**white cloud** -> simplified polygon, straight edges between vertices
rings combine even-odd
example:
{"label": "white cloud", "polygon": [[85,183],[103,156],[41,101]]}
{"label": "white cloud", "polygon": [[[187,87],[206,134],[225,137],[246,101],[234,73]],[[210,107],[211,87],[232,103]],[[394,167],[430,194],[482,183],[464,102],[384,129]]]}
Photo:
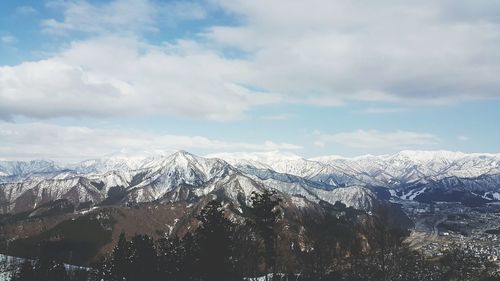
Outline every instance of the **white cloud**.
{"label": "white cloud", "polygon": [[194,2],[184,1],[174,1],[166,3],[156,2],[149,0],[118,0],[99,3],[91,3],[87,1],[68,1],[57,0],[48,2],[47,6],[56,10],[62,12],[63,20],[57,20],[52,18],[43,20],[42,24],[43,30],[48,33],[61,35],[74,31],[103,34],[104,33],[136,33],[146,31],[158,31],[159,22],[164,21],[172,23],[187,20],[197,20],[205,18],[206,14],[204,9],[198,4]]}
{"label": "white cloud", "polygon": [[468,141],[470,138],[469,137],[464,135],[460,135],[459,137],[458,135],[458,140],[463,141]]}
{"label": "white cloud", "polygon": [[27,16],[32,15],[38,13],[38,12],[34,7],[27,5],[21,5],[23,6],[18,6],[15,10],[15,15],[22,16]]}
{"label": "white cloud", "polygon": [[251,54],[252,65],[256,72],[253,82],[260,87],[279,93],[308,95],[312,93],[344,100],[379,101],[408,104],[443,104],[477,99],[500,98],[500,82],[494,74],[500,72],[500,22],[493,11],[500,11],[499,1],[469,1],[429,0],[408,2],[378,1],[314,0],[310,1],[218,0],[217,2],[223,9],[240,17],[241,26],[213,26],[204,35],[222,46],[241,49]]}
{"label": "white cloud", "polygon": [[117,31],[122,30],[126,31],[155,30],[154,16],[155,10],[149,1],[137,0],[125,0],[106,2],[99,5],[94,5],[86,1],[67,1],[57,0],[48,2],[47,6],[56,10],[61,10],[63,14],[63,20],[59,21],[55,19],[47,19],[42,22],[42,26],[46,32],[57,34],[63,34],[70,31],[80,31],[92,33],[100,33],[110,31]]}
{"label": "white cloud", "polygon": [[262,116],[262,119],[266,120],[279,121],[283,121],[288,120],[294,115],[288,114],[274,114],[276,115],[272,115]]}
{"label": "white cloud", "polygon": [[110,129],[100,129],[77,126],[62,126],[44,123],[17,123],[0,122],[0,155],[6,159],[25,159],[44,158],[62,161],[75,161],[99,157],[113,152],[126,151],[130,154],[159,151],[168,151],[184,149],[191,151],[198,151],[203,153],[229,151],[259,151],[292,150],[300,149],[301,147],[293,144],[268,141],[262,143],[230,142],[212,139],[201,136],[187,136],[167,134],[150,133],[141,131]]}
{"label": "white cloud", "polygon": [[317,96],[309,95],[305,95],[302,97],[287,97],[286,102],[294,104],[298,104],[311,105],[321,107],[336,107],[344,105],[343,101],[337,97],[327,96],[321,96],[315,95]]}
{"label": "white cloud", "polygon": [[183,20],[200,20],[206,18],[207,14],[206,10],[198,3],[186,1],[180,1],[164,4],[161,8],[160,14],[165,17],[168,17],[171,22]]}
{"label": "white cloud", "polygon": [[[158,31],[163,20],[175,22],[208,18],[213,9],[195,2],[176,1],[167,3],[147,0],[119,0],[102,2],[55,0],[47,5],[62,13],[61,19],[46,19],[42,25],[46,32],[65,34],[76,32],[87,33],[89,39],[70,43],[60,53],[39,61],[27,62],[13,66],[0,66],[0,118],[7,118],[18,115],[39,118],[66,116],[114,116],[159,115],[185,116],[218,120],[239,119],[251,108],[267,104],[286,103],[319,106],[341,106],[353,101],[393,103],[405,107],[422,104],[442,104],[478,99],[500,98],[500,81],[496,74],[500,72],[500,21],[493,15],[500,5],[485,1],[452,3],[448,0],[403,2],[379,1],[314,0],[310,1],[218,0],[210,1],[238,19],[239,25],[207,26],[203,34],[162,44],[147,43],[142,36],[143,32]],[[229,58],[223,54],[228,47],[249,54],[238,58]],[[372,112],[385,110],[371,108]]]}
{"label": "white cloud", "polygon": [[0,36],[0,41],[5,44],[11,44],[16,42],[17,41],[16,37],[10,35],[6,35],[1,37]]}
{"label": "white cloud", "polygon": [[391,150],[412,149],[433,146],[441,143],[441,139],[433,134],[404,131],[384,132],[376,130],[358,130],[351,132],[344,132],[333,134],[319,134],[315,144],[319,146],[325,146],[329,144],[338,144],[353,148],[370,149],[387,149]]}
{"label": "white cloud", "polygon": [[365,109],[361,112],[368,113],[380,114],[387,113],[398,113],[407,111],[409,109],[398,107],[369,107]]}
{"label": "white cloud", "polygon": [[253,106],[279,102],[280,96],[251,91],[239,85],[245,84],[245,73],[249,71],[247,62],[236,59],[225,59],[212,52],[200,49],[195,42],[183,41],[164,47],[149,45],[132,38],[103,37],[96,39],[73,43],[69,48],[57,56],[44,60],[0,67],[0,111],[4,117],[19,115],[40,118],[67,116],[128,116],[157,115],[178,116],[224,120],[241,118],[243,112]]}

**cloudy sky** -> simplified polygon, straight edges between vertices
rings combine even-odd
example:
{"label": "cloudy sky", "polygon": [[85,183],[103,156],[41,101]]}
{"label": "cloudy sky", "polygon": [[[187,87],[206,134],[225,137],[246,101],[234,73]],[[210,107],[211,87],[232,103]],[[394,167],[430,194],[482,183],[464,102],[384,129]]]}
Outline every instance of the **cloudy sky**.
{"label": "cloudy sky", "polygon": [[442,149],[469,152],[500,152],[500,0],[420,0],[416,1],[362,0],[253,0],[159,1],[152,0],[70,1],[0,1],[0,159],[50,158],[61,161],[73,161],[124,152],[129,153],[157,152],[183,149],[200,154],[225,151],[289,151],[306,157],[331,154],[351,156],[369,153],[384,154],[406,149],[431,150]]}

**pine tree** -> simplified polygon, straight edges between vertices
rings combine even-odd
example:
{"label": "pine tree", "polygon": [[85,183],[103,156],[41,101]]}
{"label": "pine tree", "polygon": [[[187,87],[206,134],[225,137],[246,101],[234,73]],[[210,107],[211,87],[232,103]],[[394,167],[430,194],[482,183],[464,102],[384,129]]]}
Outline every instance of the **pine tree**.
{"label": "pine tree", "polygon": [[109,266],[111,278],[112,280],[119,281],[126,280],[127,275],[129,270],[130,261],[129,252],[129,246],[124,233],[122,232],[119,237],[117,244],[113,250]]}
{"label": "pine tree", "polygon": [[197,237],[190,232],[183,237],[182,242],[183,252],[184,250],[183,267],[180,276],[180,280],[185,281],[196,280],[196,281],[200,280],[200,264],[199,245]]}
{"label": "pine tree", "polygon": [[50,268],[49,273],[49,280],[52,281],[68,281],[70,280],[63,263],[59,262],[54,262],[52,268]]}
{"label": "pine tree", "polygon": [[207,281],[231,281],[235,280],[235,276],[232,263],[232,233],[233,225],[231,221],[225,217],[223,208],[220,202],[214,201],[210,201],[207,205],[201,212],[197,219],[202,223],[195,233],[199,249],[199,270],[202,280]]}
{"label": "pine tree", "polygon": [[54,266],[54,262],[46,257],[42,256],[37,259],[37,260],[35,264],[35,268],[34,268],[36,279],[38,281],[51,281],[49,272],[52,267]]}
{"label": "pine tree", "polygon": [[47,257],[42,255],[43,256],[39,257],[35,265],[34,274],[35,272],[35,281],[69,281],[69,277],[64,266],[63,262],[56,261]]}
{"label": "pine tree", "polygon": [[127,276],[129,277],[125,280],[135,281],[152,280],[156,280],[157,276],[157,257],[155,248],[152,240],[149,236],[145,235],[135,235],[132,239],[129,245],[130,262]]}
{"label": "pine tree", "polygon": [[374,223],[375,223],[372,235],[374,239],[373,242],[374,257],[373,261],[376,265],[378,269],[376,273],[379,275],[381,281],[389,281],[389,278],[393,271],[397,271],[397,253],[401,251],[403,240],[408,234],[408,232],[404,230],[391,220],[390,209],[386,206],[381,206],[376,211],[376,215],[374,215]]}
{"label": "pine tree", "polygon": [[262,259],[259,254],[259,239],[252,229],[252,227],[247,224],[238,224],[233,232],[234,246],[234,263],[236,267],[235,270],[243,276],[251,277],[259,275],[258,274],[259,261]]}
{"label": "pine tree", "polygon": [[253,192],[251,197],[252,205],[250,209],[249,208],[251,217],[248,221],[249,224],[254,227],[263,240],[264,244],[264,255],[266,279],[267,281],[267,274],[271,268],[274,273],[274,269],[276,262],[276,245],[277,233],[276,226],[281,215],[281,211],[278,207],[282,199],[274,197],[277,192],[266,190],[261,194]]}
{"label": "pine tree", "polygon": [[92,281],[114,281],[116,280],[112,273],[112,266],[113,268],[112,259],[110,258],[102,258],[102,259],[91,267],[95,268],[90,272],[90,275],[89,280]]}
{"label": "pine tree", "polygon": [[26,260],[28,261],[23,262],[21,266],[12,278],[11,281],[35,281],[35,273],[31,261]]}
{"label": "pine tree", "polygon": [[184,280],[182,274],[185,268],[185,248],[181,240],[176,237],[171,238],[163,238],[157,241],[158,263],[158,273],[163,279],[171,281],[179,281]]}

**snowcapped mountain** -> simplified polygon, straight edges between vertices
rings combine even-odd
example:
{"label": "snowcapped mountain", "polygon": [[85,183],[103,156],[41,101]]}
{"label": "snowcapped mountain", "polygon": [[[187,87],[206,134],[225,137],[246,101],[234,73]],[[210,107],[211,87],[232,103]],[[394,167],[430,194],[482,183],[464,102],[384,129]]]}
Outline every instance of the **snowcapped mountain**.
{"label": "snowcapped mountain", "polygon": [[377,184],[386,185],[419,182],[433,180],[439,180],[451,176],[469,178],[477,177],[486,174],[495,174],[500,173],[500,154],[467,154],[459,152],[441,151],[402,151],[394,155],[372,156],[371,155],[345,159],[323,157],[310,159],[341,169],[346,168],[352,174],[365,174],[372,178],[370,184]]}
{"label": "snowcapped mountain", "polygon": [[84,174],[91,173],[102,173],[112,171],[121,171],[134,170],[140,168],[144,163],[146,159],[145,157],[130,157],[117,156],[113,157],[110,157],[98,159],[93,159],[84,161],[76,164],[70,165],[67,167],[73,171]]}
{"label": "snowcapped mountain", "polygon": [[403,151],[394,155],[366,156],[351,158],[332,156],[305,159],[293,154],[276,152],[256,153],[233,153],[213,154],[206,157],[199,157],[184,151],[180,151],[173,154],[148,157],[133,157],[117,156],[91,160],[69,165],[59,165],[49,161],[0,161],[0,208],[2,213],[24,211],[58,199],[66,199],[76,206],[83,203],[100,204],[125,204],[158,201],[176,202],[181,201],[193,201],[208,195],[221,196],[235,202],[247,201],[253,191],[272,189],[289,198],[291,202],[315,202],[324,201],[334,204],[337,200],[359,209],[369,210],[376,207],[381,200],[372,190],[385,187],[393,197],[403,200],[432,201],[488,202],[500,200],[500,154],[468,154],[444,151]]}
{"label": "snowcapped mountain", "polygon": [[296,176],[312,180],[319,183],[333,186],[362,184],[362,182],[352,178],[341,169],[328,164],[317,161],[305,159],[293,154],[280,152],[274,152],[252,153],[225,153],[208,155],[205,157],[223,159],[234,166],[247,172],[251,173],[251,170],[256,168],[261,170],[265,169],[282,173]]}
{"label": "snowcapped mountain", "polygon": [[174,200],[178,200],[184,191],[182,187],[189,186],[193,189],[200,188],[204,186],[208,183],[216,182],[228,176],[237,172],[234,168],[224,161],[219,159],[208,159],[196,156],[184,151],[179,151],[167,157],[149,161],[140,169],[133,171],[134,175],[130,185],[135,201],[142,202],[157,200],[163,197],[170,197]]}
{"label": "snowcapped mountain", "polygon": [[233,165],[238,166],[252,166],[257,168],[266,169],[272,169],[278,172],[286,173],[289,172],[288,169],[293,169],[298,165],[295,165],[296,161],[302,161],[306,160],[301,157],[291,153],[287,153],[276,151],[272,151],[268,152],[244,153],[245,152],[227,153],[212,154],[205,156],[208,158],[216,158],[223,159],[227,162]]}
{"label": "snowcapped mountain", "polygon": [[9,182],[23,180],[29,178],[29,177],[44,176],[50,175],[56,172],[59,172],[65,169],[54,162],[46,160],[33,160],[31,161],[0,161],[0,182]]}
{"label": "snowcapped mountain", "polygon": [[[248,201],[253,191],[261,191],[265,189],[273,189],[294,202],[299,202],[298,198],[302,198],[310,202],[318,202],[322,200],[333,204],[338,200],[348,205],[362,208],[374,206],[374,202],[369,202],[364,207],[359,204],[359,200],[341,193],[332,191],[335,187],[305,179],[301,177],[265,169],[258,171],[254,169],[239,169],[220,159],[199,157],[184,151],[180,151],[168,156],[118,161],[114,159],[107,159],[86,161],[79,164],[60,168],[47,176],[18,181],[6,182],[0,186],[0,202],[3,213],[24,211],[60,199],[65,199],[76,205],[93,201],[93,204],[125,204],[158,201],[176,202],[181,201],[193,201],[210,194],[223,197],[235,202]],[[360,187],[356,192],[371,192]],[[367,196],[372,200],[378,200],[373,196]]]}
{"label": "snowcapped mountain", "polygon": [[248,154],[228,153],[207,155],[210,157],[217,157],[227,161],[236,167],[266,168],[281,172],[295,175],[334,185],[334,179],[343,175],[348,176],[342,181],[357,180],[361,183],[372,185],[390,186],[395,184],[419,182],[433,180],[438,180],[449,177],[473,178],[486,174],[500,174],[500,154],[467,154],[459,152],[441,151],[402,151],[396,154],[376,156],[368,155],[351,158],[336,156],[326,156],[307,159],[289,154],[282,155],[276,152]]}
{"label": "snowcapped mountain", "polygon": [[[262,170],[267,172],[258,174],[253,170],[237,169],[225,161],[218,158],[208,158],[198,157],[182,150],[168,157],[159,163],[151,164],[149,168],[144,169],[139,173],[145,173],[140,184],[132,185],[131,197],[137,202],[146,202],[154,200],[165,200],[173,202],[180,200],[191,200],[211,194],[218,194],[235,201],[243,198],[247,203],[253,191],[261,191],[265,189],[274,189],[283,195],[304,198],[312,202],[323,200],[332,204],[342,199],[330,190],[324,190],[325,186],[299,177],[270,170]],[[345,205],[352,206],[351,202],[345,200]],[[317,192],[322,192],[322,196]]]}
{"label": "snowcapped mountain", "polygon": [[[209,155],[209,157],[219,157],[226,160],[236,167],[242,169],[251,174],[259,174],[263,168],[294,175],[313,182],[333,187],[352,186],[384,187],[390,190],[392,194],[406,200],[412,200],[431,190],[439,189],[444,194],[454,191],[458,191],[473,196],[480,196],[487,200],[498,200],[496,196],[500,190],[500,181],[498,177],[500,173],[500,154],[467,154],[459,152],[443,151],[402,151],[396,154],[376,156],[368,155],[351,158],[336,156],[327,156],[305,159],[289,154],[282,155],[276,152],[249,154],[226,154]],[[456,196],[450,196],[449,200],[454,200]]]}

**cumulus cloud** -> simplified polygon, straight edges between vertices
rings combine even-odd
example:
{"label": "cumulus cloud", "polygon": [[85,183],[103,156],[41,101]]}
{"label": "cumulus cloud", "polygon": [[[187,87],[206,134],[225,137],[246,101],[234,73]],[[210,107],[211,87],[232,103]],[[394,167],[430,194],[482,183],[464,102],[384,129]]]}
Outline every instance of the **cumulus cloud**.
{"label": "cumulus cloud", "polygon": [[148,152],[165,151],[171,151],[183,149],[205,153],[210,152],[233,151],[258,151],[291,150],[301,149],[298,145],[268,141],[260,143],[236,142],[230,142],[199,136],[188,136],[169,134],[162,134],[130,130],[106,129],[100,129],[78,126],[63,126],[36,122],[32,123],[14,123],[0,122],[0,156],[5,159],[25,159],[44,158],[62,161],[76,161],[99,157],[113,152],[126,151],[131,154]]}
{"label": "cumulus cloud", "polygon": [[317,139],[315,143],[318,146],[325,146],[329,144],[340,144],[348,147],[366,149],[383,149],[395,150],[427,147],[436,145],[441,143],[441,139],[433,134],[404,131],[384,132],[376,130],[358,130],[351,132],[344,132],[333,134],[325,134],[317,133]]}
{"label": "cumulus cloud", "polygon": [[[43,60],[27,62],[12,66],[0,66],[0,119],[20,115],[38,118],[66,116],[107,116],[170,115],[218,120],[239,119],[251,108],[269,104],[286,103],[316,106],[343,106],[351,102],[390,103],[396,107],[407,107],[422,104],[440,105],[479,99],[500,99],[500,47],[500,22],[494,13],[500,6],[497,1],[471,1],[429,0],[405,2],[382,1],[313,0],[309,1],[217,0],[200,3],[182,1],[166,2],[143,0],[118,0],[103,2],[54,0],[47,5],[61,13],[61,17],[45,19],[42,24],[44,31],[57,34],[82,33],[89,35],[69,43],[58,53]],[[174,22],[210,18],[209,13],[217,11],[213,6],[238,19],[236,24],[213,25],[213,21],[206,21],[202,33],[188,38],[176,38],[166,43],[152,43],[144,39],[143,33],[159,31],[164,19]],[[229,57],[224,54],[229,48],[246,55]]]}
{"label": "cumulus cloud", "polygon": [[252,91],[239,84],[245,82],[245,74],[248,70],[248,62],[236,59],[225,59],[214,53],[198,48],[195,42],[181,42],[161,47],[145,44],[135,38],[111,37],[101,37],[96,39],[73,43],[70,47],[60,54],[45,60],[23,63],[19,65],[0,67],[0,111],[4,117],[19,115],[38,118],[69,116],[118,116],[169,115],[219,120],[236,119],[241,117],[243,112],[253,106],[278,102],[280,98],[275,95]]}
{"label": "cumulus cloud", "polygon": [[310,1],[273,1],[217,0],[218,4],[225,10],[238,15],[242,20],[240,26],[213,26],[204,35],[225,47],[239,48],[252,54],[253,67],[258,70],[254,82],[261,87],[280,93],[319,94],[344,100],[380,101],[410,104],[442,104],[477,99],[500,98],[500,81],[494,76],[500,69],[500,23],[494,12],[500,10],[498,1],[468,1],[430,0],[405,2],[381,1],[314,0]]}

